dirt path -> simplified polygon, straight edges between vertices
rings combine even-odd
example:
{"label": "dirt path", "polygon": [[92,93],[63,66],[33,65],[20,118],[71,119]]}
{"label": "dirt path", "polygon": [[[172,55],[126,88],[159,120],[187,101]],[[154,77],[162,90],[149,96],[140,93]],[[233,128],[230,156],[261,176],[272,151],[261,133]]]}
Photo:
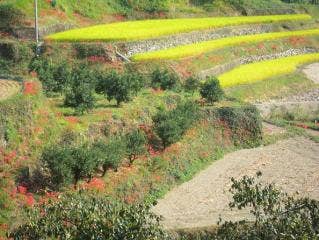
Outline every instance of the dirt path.
{"label": "dirt path", "polygon": [[309,65],[304,68],[303,71],[309,79],[313,81],[314,83],[319,84],[319,63],[315,63],[310,65]]}
{"label": "dirt path", "polygon": [[233,177],[238,178],[244,175],[253,175],[257,171],[262,171],[263,175],[262,179],[267,182],[274,182],[288,192],[292,193],[296,191],[314,198],[319,199],[319,144],[305,138],[300,137],[292,139],[281,141],[273,145],[251,149],[241,150],[227,155],[222,159],[213,164],[190,181],[174,189],[165,196],[154,208],[154,212],[164,217],[163,223],[166,228],[173,229],[211,226],[217,223],[220,214],[226,219],[238,220],[244,216],[248,216],[248,212],[230,211],[228,205],[230,198],[228,191],[231,183],[229,178]]}
{"label": "dirt path", "polygon": [[21,88],[20,84],[16,81],[10,80],[6,80],[0,79],[0,101],[4,100],[18,93]]}

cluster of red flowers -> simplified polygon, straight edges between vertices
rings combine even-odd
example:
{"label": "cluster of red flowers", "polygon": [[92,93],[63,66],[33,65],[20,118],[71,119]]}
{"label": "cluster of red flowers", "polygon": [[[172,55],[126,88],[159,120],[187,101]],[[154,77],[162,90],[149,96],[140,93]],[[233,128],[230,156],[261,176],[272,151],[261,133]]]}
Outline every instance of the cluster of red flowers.
{"label": "cluster of red flowers", "polygon": [[79,121],[80,120],[76,117],[72,116],[69,116],[65,117],[65,119],[68,123],[73,124],[77,124]]}
{"label": "cluster of red flowers", "polygon": [[87,58],[89,62],[93,63],[102,62],[102,63],[106,62],[106,58],[103,56],[91,56]]}
{"label": "cluster of red flowers", "polygon": [[294,125],[296,125],[296,126],[301,128],[308,129],[309,128],[306,124],[298,123]]}
{"label": "cluster of red flowers", "polygon": [[23,94],[26,95],[36,95],[39,91],[39,87],[37,83],[35,82],[30,82],[26,81],[25,83],[24,81],[24,89]]}
{"label": "cluster of red flowers", "polygon": [[305,38],[304,37],[292,36],[294,37],[290,37],[289,40],[288,40],[291,45],[296,46],[304,44],[307,42]]}
{"label": "cluster of red flowers", "polygon": [[23,186],[24,185],[20,185],[11,192],[11,197],[15,198],[19,200],[20,200],[21,205],[25,206],[29,206],[30,207],[34,206],[35,202],[35,200],[32,194],[33,193],[31,193],[27,191],[27,187]]}
{"label": "cluster of red flowers", "polygon": [[95,178],[94,177],[91,181],[82,185],[81,188],[91,190],[103,191],[105,188],[105,184],[103,180],[104,179]]}
{"label": "cluster of red flowers", "polygon": [[6,153],[4,150],[0,149],[0,153],[3,158],[4,163],[9,164],[14,160],[17,158],[17,154],[16,151],[13,151]]}

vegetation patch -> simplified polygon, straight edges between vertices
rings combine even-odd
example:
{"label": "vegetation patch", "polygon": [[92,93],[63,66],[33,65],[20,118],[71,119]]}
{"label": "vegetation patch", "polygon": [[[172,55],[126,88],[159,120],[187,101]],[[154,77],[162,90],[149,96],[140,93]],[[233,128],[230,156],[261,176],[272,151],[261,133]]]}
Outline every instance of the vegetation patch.
{"label": "vegetation patch", "polygon": [[314,53],[312,54],[307,54],[289,57],[282,58],[254,63],[241,66],[219,76],[219,79],[222,87],[229,87],[242,84],[248,84],[264,80],[276,76],[282,75],[286,75],[292,73],[296,71],[298,66],[307,63],[314,62],[319,60],[319,53]]}
{"label": "vegetation patch", "polygon": [[193,44],[185,45],[163,50],[156,51],[145,53],[137,54],[132,57],[133,60],[139,61],[164,59],[177,59],[185,57],[199,55],[203,53],[219,49],[226,47],[236,46],[240,45],[244,43],[253,43],[273,40],[281,38],[294,37],[315,36],[319,35],[319,29],[311,29],[307,30],[284,32],[277,32],[260,34],[240,36],[224,38],[215,40],[207,41],[202,42]]}
{"label": "vegetation patch", "polygon": [[46,38],[47,40],[62,41],[107,41],[105,42],[114,41],[128,41],[144,39],[155,38],[160,36],[192,31],[195,30],[201,30],[236,25],[258,23],[268,23],[286,21],[298,21],[311,19],[310,15],[295,14],[297,15],[283,15],[261,16],[237,17],[202,18],[186,18],[176,19],[154,20],[150,20],[132,21],[95,26],[67,31],[51,35]]}

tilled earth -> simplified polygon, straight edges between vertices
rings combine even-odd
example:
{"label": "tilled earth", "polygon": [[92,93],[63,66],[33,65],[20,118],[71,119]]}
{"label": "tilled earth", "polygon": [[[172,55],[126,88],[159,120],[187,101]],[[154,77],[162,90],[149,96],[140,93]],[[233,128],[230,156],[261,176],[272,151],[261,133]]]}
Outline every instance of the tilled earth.
{"label": "tilled earth", "polygon": [[0,101],[3,100],[4,100],[19,92],[19,91],[21,87],[19,83],[15,81],[8,80],[4,80],[0,79]]}
{"label": "tilled earth", "polygon": [[220,215],[226,220],[237,220],[250,217],[248,211],[229,211],[228,204],[232,196],[227,192],[231,185],[230,177],[239,178],[245,175],[254,175],[258,170],[263,173],[262,180],[266,182],[275,182],[277,186],[290,193],[295,193],[297,190],[301,195],[305,195],[319,200],[319,144],[302,137],[284,140],[272,145],[259,147],[260,148],[241,150],[227,155],[222,159],[216,162],[196,176],[194,179],[177,187],[167,194],[154,208],[154,212],[164,217],[163,223],[166,228],[171,229],[189,228],[210,226],[216,224]]}

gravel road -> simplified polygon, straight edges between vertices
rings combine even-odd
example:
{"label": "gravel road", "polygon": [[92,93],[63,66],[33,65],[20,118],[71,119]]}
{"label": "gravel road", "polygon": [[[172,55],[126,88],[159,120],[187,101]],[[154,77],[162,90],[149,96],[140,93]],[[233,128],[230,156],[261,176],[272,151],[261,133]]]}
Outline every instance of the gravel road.
{"label": "gravel road", "polygon": [[240,178],[244,175],[254,175],[258,170],[262,171],[263,175],[262,179],[266,182],[274,182],[286,191],[292,193],[299,191],[302,195],[306,195],[319,200],[319,144],[302,137],[297,138],[280,141],[273,145],[265,146],[253,149],[247,149],[228,154],[222,159],[213,164],[190,181],[174,189],[165,196],[154,208],[154,212],[164,217],[163,224],[166,228],[171,229],[189,228],[210,226],[216,224],[220,214],[226,219],[238,220],[249,216],[248,212],[240,211],[230,211],[228,207],[230,196],[228,190],[231,184],[230,177]]}

